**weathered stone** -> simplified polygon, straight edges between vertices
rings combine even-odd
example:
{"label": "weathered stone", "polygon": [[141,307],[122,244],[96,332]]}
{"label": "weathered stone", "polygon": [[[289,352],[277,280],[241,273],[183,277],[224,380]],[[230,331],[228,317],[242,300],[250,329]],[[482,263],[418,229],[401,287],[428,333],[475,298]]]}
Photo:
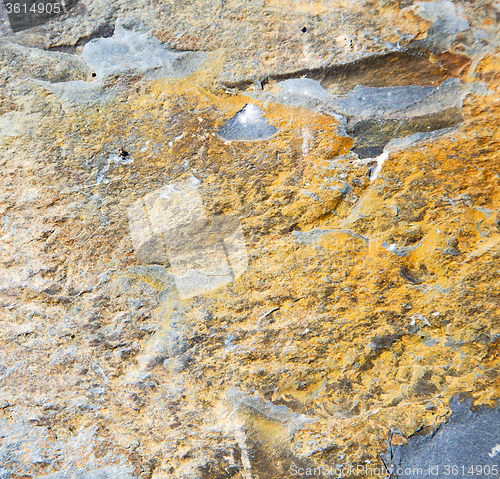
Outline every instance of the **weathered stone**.
{"label": "weathered stone", "polygon": [[411,477],[417,475],[426,478],[442,475],[460,475],[472,474],[487,477],[496,475],[498,468],[497,457],[500,451],[496,438],[500,420],[498,409],[483,409],[477,412],[470,411],[471,401],[465,401],[461,404],[455,397],[450,405],[453,411],[448,422],[427,436],[417,435],[393,450],[392,445],[397,445],[391,440],[389,447],[391,453],[386,456],[387,468],[394,471],[395,477],[402,478]]}
{"label": "weathered stone", "polygon": [[[485,2],[278,2],[162,2],[151,5],[81,0],[60,18],[13,34],[4,20],[0,48],[0,229],[0,477],[282,478],[326,466],[349,478],[349,467],[360,467],[358,477],[370,477],[366,464],[382,468],[392,450],[395,465],[418,465],[466,426],[481,432],[497,410],[476,414],[465,403],[457,419],[452,397],[470,396],[474,408],[495,406],[498,399],[498,263],[500,252],[499,108],[498,5]],[[453,459],[467,463],[469,446],[464,435]],[[417,432],[437,429],[434,439],[417,439]],[[241,128],[241,116],[263,128]]]}
{"label": "weathered stone", "polygon": [[278,130],[273,126],[268,124],[262,116],[262,112],[259,107],[252,104],[247,104],[241,111],[237,112],[235,116],[228,120],[225,124],[221,126],[217,132],[217,136],[223,140],[230,141],[246,141],[269,140]]}

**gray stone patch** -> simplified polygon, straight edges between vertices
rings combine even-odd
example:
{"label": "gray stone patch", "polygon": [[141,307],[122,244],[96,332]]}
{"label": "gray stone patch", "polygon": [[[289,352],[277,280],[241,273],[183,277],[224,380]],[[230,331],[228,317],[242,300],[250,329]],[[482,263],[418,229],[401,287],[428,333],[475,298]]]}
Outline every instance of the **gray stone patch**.
{"label": "gray stone patch", "polygon": [[353,151],[363,158],[376,156],[383,151],[387,153],[385,146],[395,139],[409,137],[415,138],[420,135],[447,129],[457,125],[463,121],[463,116],[461,110],[464,98],[470,90],[457,79],[445,80],[439,87],[422,87],[415,85],[404,87],[371,88],[357,86],[345,99],[336,99],[334,109],[348,117],[348,124],[347,133],[356,140],[356,145]]}
{"label": "gray stone patch", "polygon": [[388,467],[393,469],[395,479],[409,479],[417,476],[415,471],[419,471],[418,478],[449,477],[498,477],[498,472],[493,474],[493,466],[499,467],[499,459],[496,451],[500,449],[500,411],[498,407],[494,409],[482,408],[474,413],[471,409],[471,400],[460,402],[456,396],[449,402],[453,411],[448,422],[426,436],[415,436],[411,437],[408,444],[397,448],[384,459]]}
{"label": "gray stone patch", "polygon": [[142,73],[160,68],[165,76],[183,76],[194,71],[191,65],[178,61],[187,54],[170,51],[160,44],[157,39],[146,34],[128,30],[118,24],[114,33],[113,37],[96,39],[89,42],[84,46],[82,54],[87,63],[94,71],[98,80],[114,74],[130,71]]}
{"label": "gray stone patch", "polygon": [[287,95],[295,95],[315,99],[323,103],[329,103],[333,98],[321,85],[318,81],[306,78],[300,78],[298,79],[290,79],[279,83],[278,86],[282,88],[282,94],[285,100]]}
{"label": "gray stone patch", "polygon": [[338,113],[351,119],[360,120],[364,119],[385,118],[390,117],[400,110],[404,110],[413,105],[426,98],[429,94],[434,93],[437,89],[433,87],[425,87],[414,85],[399,87],[385,87],[377,88],[358,85],[344,98],[332,99],[332,107]]}
{"label": "gray stone patch", "polygon": [[454,34],[468,30],[470,27],[468,20],[458,12],[455,4],[448,0],[443,1],[425,2],[416,2],[412,7],[413,11],[422,18],[433,21],[432,28],[446,34]]}
{"label": "gray stone patch", "polygon": [[335,117],[343,124],[343,117],[337,114],[333,106],[334,97],[324,88],[319,81],[307,78],[296,78],[279,82],[275,87],[279,90],[275,92],[267,91],[268,92],[260,91],[246,92],[245,94],[253,98],[263,101],[270,101],[281,104],[306,108],[312,111],[323,112]]}
{"label": "gray stone patch", "polygon": [[40,85],[56,94],[64,102],[72,104],[103,103],[110,100],[126,87],[125,82],[110,86],[108,81],[110,77],[117,75],[125,77],[132,75],[140,75],[149,80],[164,78],[176,78],[188,76],[203,64],[206,58],[206,54],[201,52],[174,52],[164,47],[157,39],[146,34],[133,31],[123,28],[118,22],[114,35],[109,38],[101,38],[88,42],[83,49],[82,56],[88,66],[95,74],[93,81],[85,81],[79,80],[53,83],[45,81],[36,81]]}
{"label": "gray stone patch", "polygon": [[468,84],[467,88],[459,79],[453,78],[445,81],[421,100],[410,106],[396,110],[388,117],[393,118],[408,118],[414,116],[421,116],[435,114],[447,109],[458,108],[462,108],[463,101],[469,92],[471,87]]}
{"label": "gray stone patch", "polygon": [[357,141],[353,150],[361,158],[371,158],[381,155],[386,144],[395,138],[402,138],[420,132],[431,132],[452,127],[464,121],[461,111],[464,98],[473,88],[472,84],[466,86],[458,79],[449,79],[436,87],[425,87],[418,85],[378,87],[355,86],[346,96],[333,96],[318,81],[307,78],[298,78],[279,82],[276,86],[277,91],[254,91],[245,94],[255,99],[302,107],[334,116],[340,124],[337,134],[351,136]]}
{"label": "gray stone patch", "polygon": [[366,87],[359,84],[344,97],[331,95],[318,81],[306,78],[300,78],[279,82],[276,86],[281,90],[275,93],[255,91],[247,93],[251,97],[273,102],[305,107],[315,111],[323,111],[327,113],[336,114],[348,118],[350,123],[362,120],[384,119],[391,118],[407,118],[437,113],[443,110],[462,106],[463,100],[468,92],[458,78],[444,81],[439,87],[425,87],[418,85],[413,85],[398,87]]}
{"label": "gray stone patch", "polygon": [[223,125],[219,129],[216,134],[219,138],[225,141],[253,141],[270,139],[274,134],[278,132],[277,128],[267,123],[263,116],[263,112],[258,106],[251,104],[247,104],[243,109],[238,112]]}

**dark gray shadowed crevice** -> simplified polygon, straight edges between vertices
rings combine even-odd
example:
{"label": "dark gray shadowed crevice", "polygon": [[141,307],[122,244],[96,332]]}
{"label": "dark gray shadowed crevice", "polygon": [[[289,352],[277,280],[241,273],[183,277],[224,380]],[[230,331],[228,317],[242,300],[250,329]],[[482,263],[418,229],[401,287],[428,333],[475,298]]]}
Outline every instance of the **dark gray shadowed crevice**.
{"label": "dark gray shadowed crevice", "polygon": [[[347,93],[358,85],[375,87],[421,85],[426,86],[438,86],[445,80],[453,76],[448,71],[437,64],[430,61],[428,52],[422,47],[420,48],[382,54],[371,55],[352,62],[325,66],[316,68],[295,70],[287,73],[269,75],[258,79],[263,87],[273,82],[278,82],[296,78],[307,78],[319,81],[323,87],[329,90],[333,88],[340,93]],[[255,78],[250,78],[235,82],[224,82],[225,86],[244,90],[255,84]]]}

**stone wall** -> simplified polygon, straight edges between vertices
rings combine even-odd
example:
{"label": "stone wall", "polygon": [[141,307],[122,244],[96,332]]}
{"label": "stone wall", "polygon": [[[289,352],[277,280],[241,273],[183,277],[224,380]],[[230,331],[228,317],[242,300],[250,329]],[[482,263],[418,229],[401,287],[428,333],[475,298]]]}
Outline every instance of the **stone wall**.
{"label": "stone wall", "polygon": [[500,73],[498,2],[344,0],[318,1],[164,0],[147,4],[102,0],[80,0],[65,13],[42,24],[13,33],[2,10],[0,54],[0,477],[190,479],[320,477],[436,477],[430,466],[489,466],[475,477],[499,477],[492,468],[498,464],[499,330],[500,185],[499,132]]}

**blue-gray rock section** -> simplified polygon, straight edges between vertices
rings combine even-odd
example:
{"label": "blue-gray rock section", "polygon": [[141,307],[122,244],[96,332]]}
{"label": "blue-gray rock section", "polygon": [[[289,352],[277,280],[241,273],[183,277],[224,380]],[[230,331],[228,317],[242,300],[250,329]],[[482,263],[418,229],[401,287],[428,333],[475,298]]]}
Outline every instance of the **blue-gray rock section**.
{"label": "blue-gray rock section", "polygon": [[392,455],[392,460],[388,457],[394,479],[449,477],[472,477],[491,478],[498,477],[498,470],[500,466],[500,408],[493,409],[483,408],[477,411],[471,411],[471,400],[460,402],[455,396],[450,403],[453,411],[449,421],[426,436],[415,436],[410,439],[408,444],[397,448]]}
{"label": "blue-gray rock section", "polygon": [[278,132],[277,128],[267,123],[263,116],[263,112],[258,106],[251,104],[247,104],[223,125],[219,129],[216,133],[219,138],[225,141],[253,141],[270,139],[274,134]]}

